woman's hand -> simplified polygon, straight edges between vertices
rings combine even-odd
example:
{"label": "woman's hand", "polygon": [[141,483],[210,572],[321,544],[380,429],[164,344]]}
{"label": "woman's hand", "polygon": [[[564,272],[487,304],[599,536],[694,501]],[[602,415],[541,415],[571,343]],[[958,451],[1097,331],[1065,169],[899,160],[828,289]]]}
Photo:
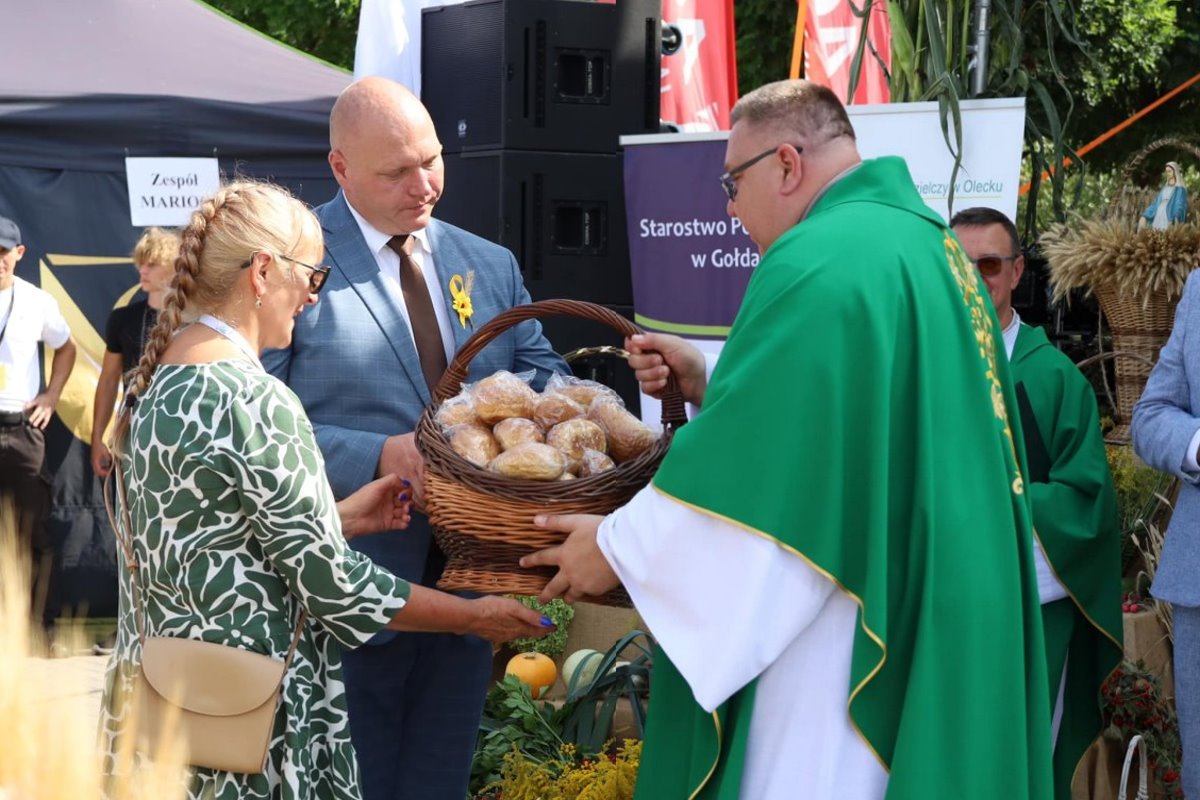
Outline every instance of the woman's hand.
{"label": "woman's hand", "polygon": [[412,494],[408,482],[393,474],[372,481],[336,505],[341,519],[344,538],[349,540],[362,535],[407,528],[411,520]]}
{"label": "woman's hand", "polygon": [[497,644],[524,637],[541,637],[557,629],[550,619],[510,598],[495,596],[486,596],[469,601],[474,608],[475,618],[468,628],[468,632]]}
{"label": "woman's hand", "polygon": [[461,635],[472,634],[499,643],[522,637],[540,637],[557,629],[550,619],[510,598],[491,596],[469,599],[420,585],[412,585],[407,603],[392,619],[388,626],[391,630],[433,632],[448,632]]}

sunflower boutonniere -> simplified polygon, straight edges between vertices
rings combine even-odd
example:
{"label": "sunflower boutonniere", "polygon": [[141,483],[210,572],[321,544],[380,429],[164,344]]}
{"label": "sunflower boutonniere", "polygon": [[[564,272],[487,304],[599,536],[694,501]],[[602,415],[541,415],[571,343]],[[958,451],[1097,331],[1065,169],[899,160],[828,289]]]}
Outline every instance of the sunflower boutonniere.
{"label": "sunflower boutonniere", "polygon": [[459,317],[460,325],[465,329],[469,325],[473,328],[472,316],[474,312],[470,295],[474,281],[474,271],[468,271],[465,280],[458,274],[453,275],[449,283],[449,288],[452,298],[452,307]]}

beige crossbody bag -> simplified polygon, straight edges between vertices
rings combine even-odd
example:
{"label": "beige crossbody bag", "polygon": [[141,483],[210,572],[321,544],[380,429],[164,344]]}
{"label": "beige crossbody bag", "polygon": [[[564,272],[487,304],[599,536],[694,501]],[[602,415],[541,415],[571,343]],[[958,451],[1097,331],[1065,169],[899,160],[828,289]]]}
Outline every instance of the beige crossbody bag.
{"label": "beige crossbody bag", "polygon": [[153,757],[164,734],[180,738],[188,750],[188,765],[238,773],[256,774],[264,771],[284,675],[293,657],[307,616],[301,609],[289,649],[283,661],[230,646],[194,640],[145,635],[145,611],[138,580],[138,563],[132,545],[132,528],[119,464],[112,466],[125,527],[124,536],[114,517],[107,487],[103,493],[109,517],[131,572],[134,605],[142,656],[133,691],[139,752]]}

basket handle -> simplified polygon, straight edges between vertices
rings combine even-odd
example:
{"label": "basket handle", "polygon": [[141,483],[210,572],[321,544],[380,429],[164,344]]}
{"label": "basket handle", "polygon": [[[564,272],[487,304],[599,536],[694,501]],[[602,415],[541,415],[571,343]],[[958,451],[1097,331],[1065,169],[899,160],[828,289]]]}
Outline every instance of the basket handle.
{"label": "basket handle", "polygon": [[1148,800],[1147,769],[1147,747],[1142,735],[1134,735],[1129,742],[1124,759],[1118,796],[1119,800],[1126,800],[1129,775],[1135,750],[1138,756],[1139,766],[1139,784],[1135,800]]}
{"label": "basket handle", "polygon": [[[433,404],[438,405],[458,393],[467,375],[467,369],[473,358],[495,339],[512,327],[529,320],[561,315],[579,317],[608,325],[626,338],[644,332],[624,317],[605,307],[589,302],[565,299],[539,301],[513,307],[497,315],[483,325],[466,341],[448,366],[433,392]],[[662,400],[662,424],[674,430],[685,423],[687,419],[683,398],[674,375],[670,375]]]}

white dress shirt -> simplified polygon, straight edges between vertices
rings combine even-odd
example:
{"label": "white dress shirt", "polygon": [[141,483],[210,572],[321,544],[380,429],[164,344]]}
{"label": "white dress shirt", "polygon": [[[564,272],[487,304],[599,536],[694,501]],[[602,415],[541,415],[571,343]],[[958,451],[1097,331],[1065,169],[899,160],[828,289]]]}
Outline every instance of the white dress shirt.
{"label": "white dress shirt", "polygon": [[[456,350],[450,311],[446,301],[445,289],[440,284],[427,230],[423,229],[410,233],[414,243],[410,256],[423,277],[431,298],[448,364],[452,359]],[[412,333],[411,321],[400,284],[400,256],[387,245],[393,236],[380,231],[363,218],[347,200],[347,205],[379,267],[380,271],[387,279],[386,284],[400,308],[411,339]]]}

